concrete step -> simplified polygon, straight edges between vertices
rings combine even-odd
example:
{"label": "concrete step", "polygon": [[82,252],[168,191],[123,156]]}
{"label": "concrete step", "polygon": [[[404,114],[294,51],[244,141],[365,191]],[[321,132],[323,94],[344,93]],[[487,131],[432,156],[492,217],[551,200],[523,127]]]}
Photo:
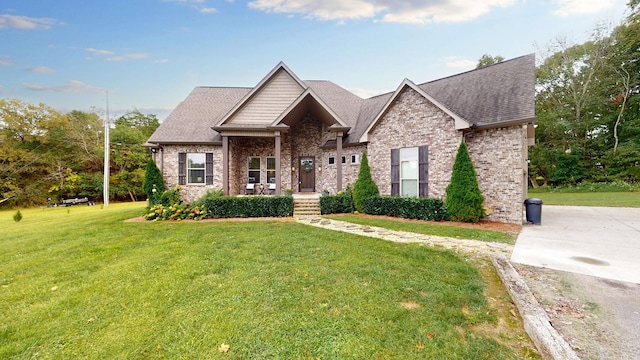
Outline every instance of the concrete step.
{"label": "concrete step", "polygon": [[320,211],[319,198],[317,197],[303,197],[299,198],[294,198],[294,217],[316,215],[320,215]]}

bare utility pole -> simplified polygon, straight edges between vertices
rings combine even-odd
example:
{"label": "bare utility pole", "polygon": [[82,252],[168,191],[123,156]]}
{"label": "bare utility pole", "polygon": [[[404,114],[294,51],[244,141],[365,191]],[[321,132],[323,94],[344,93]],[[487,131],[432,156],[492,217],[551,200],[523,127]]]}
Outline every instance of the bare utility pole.
{"label": "bare utility pole", "polygon": [[103,193],[103,202],[104,206],[109,206],[109,191],[110,161],[109,157],[110,153],[109,128],[109,105],[108,90],[106,90],[106,114],[104,134],[104,170]]}

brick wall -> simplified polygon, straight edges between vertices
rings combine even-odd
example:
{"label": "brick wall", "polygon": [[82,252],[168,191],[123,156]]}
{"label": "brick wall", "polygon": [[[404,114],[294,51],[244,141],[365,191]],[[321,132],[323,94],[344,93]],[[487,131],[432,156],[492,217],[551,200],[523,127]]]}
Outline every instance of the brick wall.
{"label": "brick wall", "polygon": [[[391,170],[390,151],[395,148],[414,147],[426,145],[429,147],[429,197],[445,199],[446,188],[450,181],[452,169],[458,147],[462,138],[462,132],[455,129],[454,121],[449,116],[412,89],[406,88],[370,135],[367,150],[373,178],[383,195],[389,195],[391,190],[390,176]],[[476,170],[480,188],[485,198],[490,220],[522,224],[523,183],[526,169],[526,127],[519,125],[511,127],[478,131],[466,138],[470,154]]]}
{"label": "brick wall", "polygon": [[454,121],[449,116],[412,89],[406,89],[399,96],[396,102],[392,105],[387,113],[370,135],[367,150],[368,157],[373,179],[379,187],[381,194],[390,195],[391,189],[390,176],[391,172],[390,149],[428,145],[429,149],[429,197],[444,198],[446,186],[450,183],[451,171],[457,150],[461,139],[461,133],[455,129]]}
{"label": "brick wall", "polygon": [[504,128],[497,128],[476,132],[466,138],[468,147],[479,181],[479,186],[485,198],[485,206],[488,210],[490,220],[520,224],[522,223],[523,209],[523,201],[526,196],[525,190],[527,166],[527,151],[526,124]]}
{"label": "brick wall", "polygon": [[165,146],[163,150],[156,159],[156,164],[162,171],[166,186],[169,190],[178,184],[178,153],[184,152],[187,153],[205,153],[209,152],[213,153],[213,185],[206,185],[202,184],[192,185],[181,185],[181,193],[183,200],[189,202],[194,201],[201,197],[210,189],[222,189],[222,152],[220,146],[188,145],[175,145],[173,146]]}

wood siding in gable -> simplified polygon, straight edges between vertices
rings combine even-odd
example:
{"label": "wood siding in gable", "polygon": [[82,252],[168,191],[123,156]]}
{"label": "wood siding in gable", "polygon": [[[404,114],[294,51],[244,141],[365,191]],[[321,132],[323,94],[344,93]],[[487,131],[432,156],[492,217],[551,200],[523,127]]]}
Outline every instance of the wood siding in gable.
{"label": "wood siding in gable", "polygon": [[263,126],[271,123],[295,100],[300,96],[304,90],[287,72],[280,70],[265,84],[263,88],[256,93],[237,113],[226,122],[226,124],[243,125],[254,125]]}

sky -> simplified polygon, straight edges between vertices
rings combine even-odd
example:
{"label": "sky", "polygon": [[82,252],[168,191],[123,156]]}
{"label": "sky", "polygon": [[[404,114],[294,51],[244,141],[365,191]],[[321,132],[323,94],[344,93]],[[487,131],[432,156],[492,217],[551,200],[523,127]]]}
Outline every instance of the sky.
{"label": "sky", "polygon": [[31,104],[44,103],[63,113],[73,110],[94,111],[105,117],[107,107],[111,119],[135,108],[162,120],[197,86],[230,86],[253,87],[282,60],[301,80],[329,80],[365,98],[394,90],[405,78],[421,83],[473,69],[483,54],[513,58],[532,53],[540,60],[553,41],[560,38],[572,43],[584,43],[599,23],[618,24],[625,16],[626,0],[249,0],[0,0],[0,99],[16,98]]}

